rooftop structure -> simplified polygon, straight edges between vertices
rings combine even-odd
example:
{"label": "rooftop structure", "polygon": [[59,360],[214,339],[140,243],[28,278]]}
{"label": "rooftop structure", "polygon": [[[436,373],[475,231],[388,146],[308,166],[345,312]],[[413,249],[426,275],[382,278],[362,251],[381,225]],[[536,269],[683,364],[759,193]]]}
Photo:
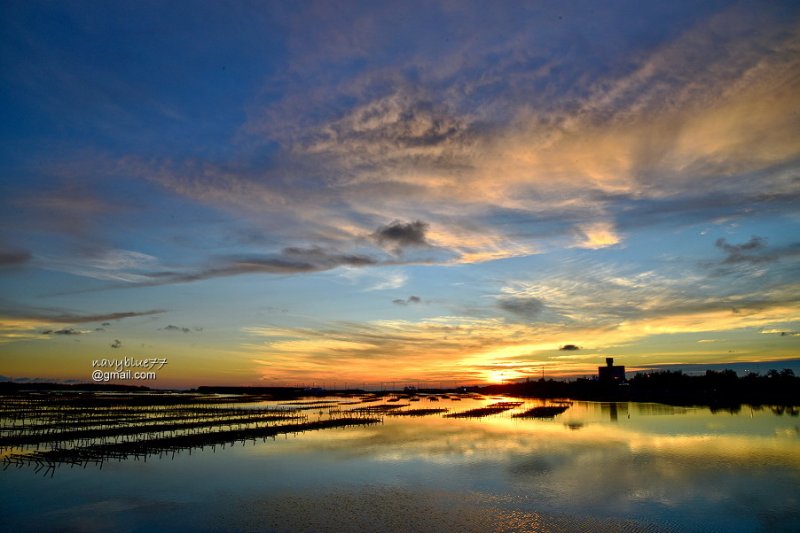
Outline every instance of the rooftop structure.
{"label": "rooftop structure", "polygon": [[625,367],[621,365],[617,366],[614,365],[614,360],[611,356],[606,359],[606,366],[602,366],[598,367],[598,377],[600,381],[620,383],[625,381]]}

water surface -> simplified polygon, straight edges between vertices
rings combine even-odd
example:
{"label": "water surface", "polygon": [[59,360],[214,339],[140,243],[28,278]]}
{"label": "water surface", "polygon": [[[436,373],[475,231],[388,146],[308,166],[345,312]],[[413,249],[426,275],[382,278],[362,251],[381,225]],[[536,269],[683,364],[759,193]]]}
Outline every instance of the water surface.
{"label": "water surface", "polygon": [[635,403],[572,402],[565,412],[547,420],[513,417],[544,401],[485,397],[389,402],[384,399],[358,404],[354,398],[331,398],[315,407],[295,402],[265,402],[247,407],[269,405],[302,410],[310,421],[329,419],[356,407],[398,404],[400,409],[445,408],[452,413],[514,400],[523,404],[483,418],[450,418],[437,414],[421,417],[382,416],[382,424],[281,435],[261,441],[178,452],[175,457],[130,459],[78,466],[63,465],[44,475],[29,468],[12,466],[0,474],[2,527],[6,531],[150,531],[154,530],[231,531],[602,531],[796,531],[800,520],[800,444],[797,412],[745,407],[736,412]]}

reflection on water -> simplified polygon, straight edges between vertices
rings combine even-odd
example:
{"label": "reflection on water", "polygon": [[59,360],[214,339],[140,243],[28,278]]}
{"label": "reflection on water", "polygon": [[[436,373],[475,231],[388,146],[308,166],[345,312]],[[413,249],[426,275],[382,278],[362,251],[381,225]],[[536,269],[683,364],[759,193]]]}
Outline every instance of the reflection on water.
{"label": "reflection on water", "polygon": [[[0,475],[0,490],[9,495],[0,504],[7,530],[113,530],[422,531],[584,531],[589,530],[792,531],[800,521],[800,421],[795,412],[745,406],[736,413],[655,404],[571,402],[557,405],[539,400],[471,397],[409,400],[405,398],[329,398],[290,402],[263,402],[226,408],[289,410],[302,415],[305,423],[318,423],[366,412],[383,420],[381,424],[278,435],[274,440],[247,441],[234,447],[184,450],[173,459],[107,461],[102,468],[63,465],[52,478],[36,475],[32,469],[12,466]],[[558,407],[551,418],[514,416],[543,407]],[[445,416],[472,411],[473,416]],[[417,416],[397,416],[415,410]]]}

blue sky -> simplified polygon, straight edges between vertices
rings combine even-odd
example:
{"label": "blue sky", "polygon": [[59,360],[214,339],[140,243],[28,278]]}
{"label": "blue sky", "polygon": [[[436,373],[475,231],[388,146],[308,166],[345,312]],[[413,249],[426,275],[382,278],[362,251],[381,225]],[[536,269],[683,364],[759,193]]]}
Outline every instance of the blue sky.
{"label": "blue sky", "polygon": [[6,2],[0,18],[0,221],[0,373],[10,378],[87,379],[92,357],[166,355],[172,361],[158,384],[295,384],[315,381],[460,380],[467,382],[526,376],[542,368],[561,375],[588,373],[608,355],[617,355],[631,367],[795,359],[800,341],[798,174],[800,155],[800,8],[793,2],[554,3],[198,2],[184,3]]}

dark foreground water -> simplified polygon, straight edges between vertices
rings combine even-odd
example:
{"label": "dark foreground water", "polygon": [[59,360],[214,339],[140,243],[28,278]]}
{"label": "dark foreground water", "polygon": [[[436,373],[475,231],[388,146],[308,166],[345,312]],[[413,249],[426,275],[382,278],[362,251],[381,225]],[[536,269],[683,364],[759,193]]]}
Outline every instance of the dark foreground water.
{"label": "dark foreground water", "polygon": [[[0,529],[7,531],[433,531],[800,531],[800,418],[786,411],[745,407],[735,413],[637,403],[611,404],[576,402],[553,419],[524,419],[511,416],[542,403],[529,400],[518,407],[484,418],[445,418],[440,414],[423,417],[384,417],[382,424],[278,436],[273,440],[180,452],[173,458],[105,462],[101,468],[63,465],[48,473],[13,465],[0,474]],[[510,400],[506,398],[422,399],[399,409],[448,408],[451,413]],[[329,407],[305,410],[311,420],[330,418]],[[337,400],[352,407],[352,398]]]}

